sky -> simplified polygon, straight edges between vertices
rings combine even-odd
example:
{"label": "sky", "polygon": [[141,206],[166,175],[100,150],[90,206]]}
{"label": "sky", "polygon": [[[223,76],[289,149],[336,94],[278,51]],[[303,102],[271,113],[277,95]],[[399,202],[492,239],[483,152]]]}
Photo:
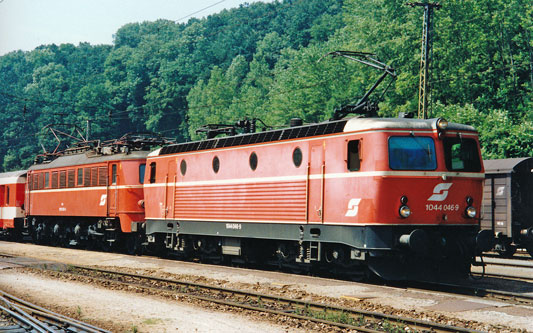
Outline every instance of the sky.
{"label": "sky", "polygon": [[0,0],[0,56],[15,50],[29,51],[42,44],[54,44],[70,43],[77,45],[81,42],[88,42],[93,45],[104,44],[112,44],[113,34],[123,25],[134,22],[153,21],[159,19],[173,20],[184,24],[192,17],[204,17],[221,11],[225,8],[234,8],[245,2],[251,3],[256,1],[230,0]]}

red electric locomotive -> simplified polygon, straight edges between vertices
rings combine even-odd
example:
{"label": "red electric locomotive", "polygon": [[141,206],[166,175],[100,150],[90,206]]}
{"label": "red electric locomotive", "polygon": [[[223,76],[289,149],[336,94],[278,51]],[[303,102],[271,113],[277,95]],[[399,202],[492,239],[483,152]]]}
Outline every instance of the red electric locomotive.
{"label": "red electric locomotive", "polygon": [[27,216],[26,224],[36,242],[75,246],[84,245],[91,247],[97,244],[106,251],[126,239],[128,252],[135,252],[140,244],[141,226],[144,221],[143,190],[142,184],[144,176],[145,160],[151,146],[162,142],[136,139],[126,136],[110,144],[79,147],[67,150],[50,162],[33,165],[28,171],[28,182],[26,194]]}
{"label": "red electric locomotive", "polygon": [[0,232],[16,239],[19,239],[21,229],[24,216],[24,197],[26,178],[26,170],[12,172],[0,173]]}
{"label": "red electric locomotive", "polygon": [[149,244],[162,244],[178,253],[212,258],[275,262],[290,267],[312,267],[349,271],[352,275],[372,272],[386,279],[435,279],[446,275],[465,276],[476,253],[491,248],[491,235],[479,232],[479,215],[484,177],[477,132],[470,126],[448,123],[444,119],[418,120],[410,119],[352,118],[264,132],[245,134],[166,146],[150,154],[147,159],[146,181],[144,185],[146,204],[146,232]]}

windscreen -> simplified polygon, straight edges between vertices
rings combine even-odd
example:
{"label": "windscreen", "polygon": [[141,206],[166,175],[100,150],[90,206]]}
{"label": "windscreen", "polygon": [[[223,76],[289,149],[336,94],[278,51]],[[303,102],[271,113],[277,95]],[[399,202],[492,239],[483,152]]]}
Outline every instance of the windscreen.
{"label": "windscreen", "polygon": [[458,137],[446,137],[444,140],[444,145],[446,166],[448,170],[452,171],[481,172],[481,164],[479,156],[479,151],[477,143],[474,139],[465,139]]}
{"label": "windscreen", "polygon": [[389,154],[389,165],[392,170],[435,170],[437,166],[435,151],[435,146],[433,138],[420,136],[421,137],[411,136],[401,136],[397,137],[390,137],[388,142]]}

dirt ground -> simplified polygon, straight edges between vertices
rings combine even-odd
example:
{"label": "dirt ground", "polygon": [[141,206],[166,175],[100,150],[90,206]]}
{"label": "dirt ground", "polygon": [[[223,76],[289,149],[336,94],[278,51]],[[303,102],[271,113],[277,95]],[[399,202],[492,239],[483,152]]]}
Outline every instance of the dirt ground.
{"label": "dirt ground", "polygon": [[224,313],[194,306],[189,304],[182,304],[159,298],[100,288],[73,282],[57,281],[45,278],[11,271],[2,271],[0,275],[0,285],[2,289],[53,309],[66,309],[73,317],[96,324],[113,331],[132,332],[235,332],[237,328],[243,332],[277,332],[298,331],[267,322],[254,321],[249,318],[233,313]]}
{"label": "dirt ground", "polygon": [[[533,307],[515,306],[502,302],[481,300],[463,296],[454,296],[345,281],[246,269],[209,265],[156,258],[74,250],[4,242],[0,242],[0,253],[29,256],[45,260],[54,260],[72,264],[126,269],[131,272],[177,277],[201,283],[216,283],[220,286],[261,291],[277,292],[282,295],[320,301],[336,299],[341,303],[370,310],[402,314],[411,314],[419,319],[449,321],[449,324],[477,322],[473,328],[494,331],[520,330],[533,332]],[[244,332],[287,332],[310,331],[304,327],[298,327],[289,322],[269,321],[267,316],[263,317],[235,312],[220,311],[148,296],[80,284],[75,282],[57,281],[43,277],[18,273],[16,269],[1,269],[0,274],[0,288],[8,291],[13,288],[44,304],[53,304],[68,308],[73,314],[86,318],[98,318],[105,328],[112,327],[114,331],[171,332],[180,331],[191,332],[233,332],[237,330]]]}

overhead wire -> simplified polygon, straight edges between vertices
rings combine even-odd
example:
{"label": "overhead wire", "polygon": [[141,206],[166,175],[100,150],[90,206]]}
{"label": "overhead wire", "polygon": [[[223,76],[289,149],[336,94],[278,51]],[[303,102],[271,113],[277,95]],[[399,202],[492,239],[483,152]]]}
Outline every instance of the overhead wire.
{"label": "overhead wire", "polygon": [[178,23],[180,21],[184,19],[192,16],[199,13],[204,11],[226,1],[227,0],[221,0],[217,2],[206,7],[196,11],[192,13],[182,17],[174,21]]}

